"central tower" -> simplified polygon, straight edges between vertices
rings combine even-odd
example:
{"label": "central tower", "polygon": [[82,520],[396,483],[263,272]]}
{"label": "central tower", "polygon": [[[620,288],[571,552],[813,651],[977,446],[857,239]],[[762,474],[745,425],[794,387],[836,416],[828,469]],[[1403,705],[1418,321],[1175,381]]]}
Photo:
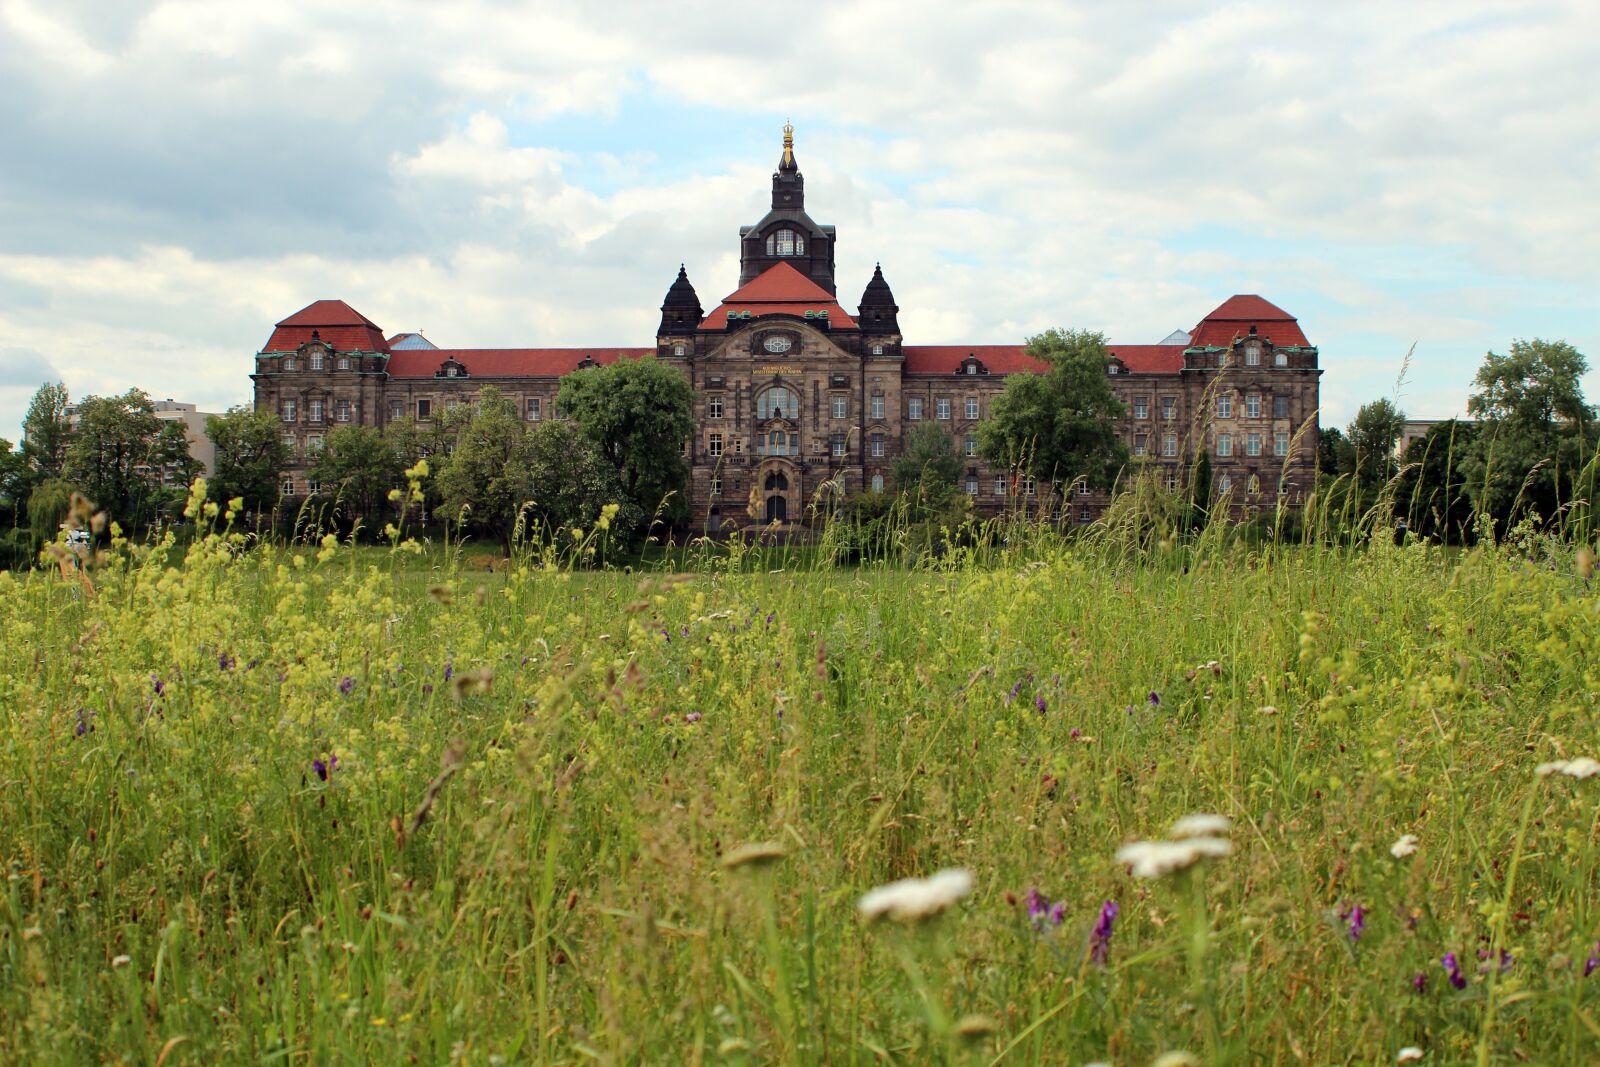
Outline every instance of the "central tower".
{"label": "central tower", "polygon": [[804,211],[804,179],[798,168],[793,149],[793,126],[785,123],[783,147],[778,167],[772,177],[771,209],[756,225],[741,227],[741,262],[740,287],[746,284],[779,262],[787,263],[830,294],[835,296],[834,261],[835,226],[815,223]]}

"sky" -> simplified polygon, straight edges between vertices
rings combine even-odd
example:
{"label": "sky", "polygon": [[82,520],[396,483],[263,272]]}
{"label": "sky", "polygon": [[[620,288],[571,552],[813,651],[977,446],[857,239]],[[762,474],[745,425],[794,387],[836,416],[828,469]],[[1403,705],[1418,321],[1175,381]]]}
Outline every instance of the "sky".
{"label": "sky", "polygon": [[837,279],[848,309],[881,261],[908,344],[1012,343],[1054,325],[1102,330],[1112,342],[1151,343],[1195,323],[1232,293],[1259,293],[1295,315],[1321,353],[1323,425],[1345,425],[1363,402],[1388,396],[1415,418],[1461,414],[1482,356],[1520,337],[1565,338],[1600,363],[1600,0],[1353,2],[889,2],[772,4],[453,1],[0,0],[0,436],[12,438],[39,383],[63,380],[75,398],[139,388],[215,411],[250,402],[252,358],[277,322],[317,298],[343,298],[390,333],[419,329],[441,347],[628,346],[652,344],[661,301],[682,262],[707,308],[737,286],[737,229],[766,213],[784,120],[792,120],[812,218],[838,226]]}

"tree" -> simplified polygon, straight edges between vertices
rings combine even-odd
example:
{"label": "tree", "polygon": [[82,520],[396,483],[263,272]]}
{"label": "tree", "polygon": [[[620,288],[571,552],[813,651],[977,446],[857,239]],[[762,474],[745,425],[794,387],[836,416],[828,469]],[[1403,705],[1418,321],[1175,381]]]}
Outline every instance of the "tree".
{"label": "tree", "polygon": [[1473,511],[1464,472],[1478,448],[1478,426],[1468,422],[1450,420],[1433,425],[1425,436],[1413,441],[1406,451],[1395,498],[1395,513],[1414,534],[1461,544],[1473,536]]}
{"label": "tree", "polygon": [[1594,418],[1594,410],[1585,402],[1580,380],[1588,369],[1587,360],[1576,348],[1564,341],[1535,340],[1514,340],[1509,355],[1501,356],[1490,350],[1474,379],[1474,391],[1468,402],[1469,413],[1487,422],[1515,422],[1528,429],[1549,435],[1560,422],[1582,428]]}
{"label": "tree", "polygon": [[68,411],[70,400],[66,387],[62,383],[48,384],[39,387],[32,399],[23,420],[22,454],[36,479],[59,477],[64,469],[71,432]]}
{"label": "tree", "polygon": [[531,497],[532,485],[529,475],[529,441],[515,403],[494,386],[483,386],[476,404],[460,407],[445,415],[445,431],[455,431],[454,450],[439,469],[438,484],[444,512],[451,521],[459,518],[468,525],[509,544],[520,508]]}
{"label": "tree", "polygon": [[931,421],[917,424],[906,436],[902,454],[894,461],[891,471],[894,486],[902,493],[919,494],[932,505],[940,504],[955,488],[963,464],[952,437]]}
{"label": "tree", "polygon": [[1348,439],[1354,450],[1354,473],[1364,486],[1370,487],[1384,484],[1393,474],[1395,469],[1394,458],[1395,446],[1404,428],[1405,414],[1386,398],[1381,398],[1363,405],[1348,428]]}
{"label": "tree", "polygon": [[12,526],[19,525],[25,510],[25,503],[30,487],[30,473],[24,453],[19,449],[13,449],[11,442],[0,438],[0,523]]}
{"label": "tree", "polygon": [[1318,466],[1321,474],[1329,477],[1352,472],[1354,451],[1341,430],[1336,427],[1318,427]]}
{"label": "tree", "polygon": [[695,431],[691,390],[687,377],[677,369],[648,356],[579,371],[562,378],[557,405],[574,419],[618,472],[628,500],[638,505],[645,515],[653,515],[669,496],[668,515],[675,519],[688,515],[684,491],[689,470],[681,446]]}
{"label": "tree", "polygon": [[623,507],[611,523],[614,530],[638,529],[645,517],[641,509],[627,499],[620,475],[594,441],[580,429],[565,421],[544,422],[529,435],[528,477],[531,484],[530,506],[525,514],[529,535],[548,539],[557,531],[576,527],[589,528],[606,504],[619,504]]}
{"label": "tree", "polygon": [[328,432],[322,449],[313,467],[313,477],[322,484],[321,495],[331,495],[343,504],[351,518],[358,519],[372,515],[385,503],[390,490],[402,486],[403,469],[393,444],[375,428],[353,425],[337,427]]}
{"label": "tree", "polygon": [[290,461],[290,451],[283,438],[280,421],[272,411],[235,407],[224,414],[207,418],[206,431],[215,446],[216,454],[209,495],[215,500],[225,502],[236,497],[243,498],[247,511],[269,510],[278,500],[281,473]]}
{"label": "tree", "polygon": [[991,418],[980,428],[980,451],[991,464],[1022,469],[1040,479],[1055,481],[1058,494],[1071,481],[1081,478],[1093,486],[1109,486],[1127,460],[1128,453],[1117,432],[1117,422],[1125,413],[1124,405],[1117,399],[1107,376],[1108,356],[1103,335],[1086,331],[1054,329],[1027,339],[1027,354],[1050,365],[1042,375],[1018,374],[1009,376],[1004,390],[991,404]]}
{"label": "tree", "polygon": [[130,526],[149,517],[150,507],[161,486],[162,464],[171,457],[169,443],[161,441],[164,423],[155,416],[150,398],[140,390],[134,389],[115,397],[88,397],[78,406],[78,425],[65,455],[64,478],[109,515]]}

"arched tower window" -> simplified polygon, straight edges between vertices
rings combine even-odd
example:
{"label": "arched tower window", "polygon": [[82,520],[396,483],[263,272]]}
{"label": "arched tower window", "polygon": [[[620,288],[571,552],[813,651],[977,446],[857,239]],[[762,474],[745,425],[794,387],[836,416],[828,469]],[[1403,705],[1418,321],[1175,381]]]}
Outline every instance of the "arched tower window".
{"label": "arched tower window", "polygon": [[794,391],[784,386],[775,386],[760,394],[757,401],[757,420],[764,420],[774,418],[798,419],[800,412],[798,398]]}
{"label": "arched tower window", "polygon": [[789,228],[782,228],[769,235],[767,239],[766,250],[768,256],[793,256],[803,254],[805,250],[804,236]]}

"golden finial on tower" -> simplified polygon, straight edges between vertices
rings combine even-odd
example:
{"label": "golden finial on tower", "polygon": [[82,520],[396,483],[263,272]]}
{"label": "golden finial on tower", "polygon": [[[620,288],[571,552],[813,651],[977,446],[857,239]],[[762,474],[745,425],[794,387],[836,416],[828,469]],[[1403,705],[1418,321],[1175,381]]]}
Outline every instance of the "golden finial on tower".
{"label": "golden finial on tower", "polygon": [[783,166],[790,167],[794,166],[793,145],[793,135],[794,129],[791,123],[787,119],[783,129]]}

